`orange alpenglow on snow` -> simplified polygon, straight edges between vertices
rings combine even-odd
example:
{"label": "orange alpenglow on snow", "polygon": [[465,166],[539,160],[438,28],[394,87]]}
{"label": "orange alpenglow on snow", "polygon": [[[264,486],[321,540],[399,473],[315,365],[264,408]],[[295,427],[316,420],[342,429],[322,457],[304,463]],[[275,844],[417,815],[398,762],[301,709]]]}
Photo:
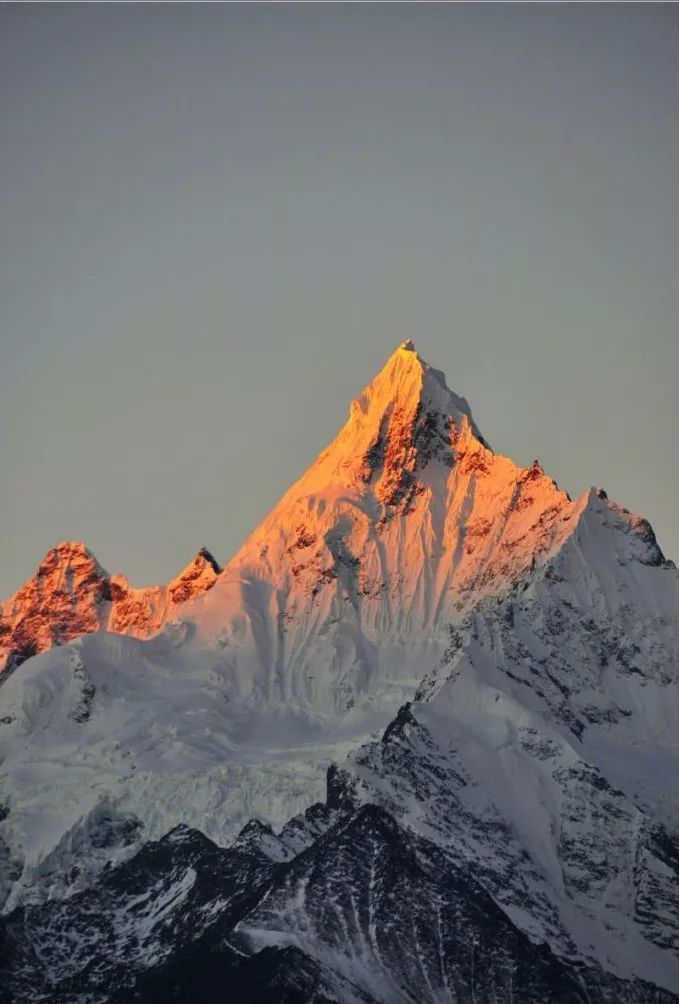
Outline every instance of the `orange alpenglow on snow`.
{"label": "orange alpenglow on snow", "polygon": [[109,576],[86,546],[79,542],[63,542],[46,554],[33,577],[0,607],[0,669],[17,665],[34,654],[92,631],[107,630],[143,637],[156,633],[173,614],[178,605],[212,587],[221,569],[204,547],[177,578],[167,584],[141,588],[131,587],[124,575]]}
{"label": "orange alpenglow on snow", "polygon": [[470,595],[477,601],[479,591],[500,591],[559,544],[577,507],[537,465],[525,469],[494,453],[477,429],[466,401],[447,389],[444,374],[427,365],[407,340],[395,351],[379,374],[350,406],[349,421],[229,562],[213,595],[197,605],[203,610],[226,611],[225,592],[244,589],[244,580],[272,582],[272,601],[288,620],[304,609],[307,621],[330,616],[330,607],[344,604],[361,609],[365,626],[421,627],[465,606]]}
{"label": "orange alpenglow on snow", "polygon": [[587,503],[587,494],[576,504],[536,465],[524,469],[494,453],[476,427],[468,403],[447,388],[444,374],[427,365],[408,341],[397,348],[378,375],[351,405],[347,424],[226,565],[213,590],[187,604],[181,615],[194,621],[197,640],[235,652],[234,683],[237,691],[268,703],[298,702],[303,706],[341,710],[343,700],[354,702],[356,692],[374,687],[376,675],[395,697],[408,694],[421,664],[441,657],[450,628],[486,595],[501,595],[558,549]]}
{"label": "orange alpenglow on snow", "polygon": [[[427,365],[409,339],[397,348],[380,372],[351,405],[348,420],[333,441],[283,497],[222,571],[204,549],[179,577],[166,585],[134,590],[122,576],[109,577],[82,544],[63,544],[47,555],[34,578],[0,608],[0,653],[15,662],[77,635],[103,629],[145,638],[179,617],[195,621],[196,637],[209,645],[238,646],[238,686],[260,688],[268,700],[323,700],[317,689],[327,686],[330,703],[341,701],[343,675],[359,676],[375,658],[367,652],[377,646],[389,660],[388,646],[421,643],[423,657],[440,648],[447,626],[457,622],[485,596],[501,595],[557,551],[588,509],[592,492],[573,502],[536,463],[526,469],[494,453],[476,426],[466,400],[449,390],[443,373]],[[607,502],[638,536],[653,536],[646,522]],[[316,656],[317,637],[330,631],[335,637],[333,661]]]}

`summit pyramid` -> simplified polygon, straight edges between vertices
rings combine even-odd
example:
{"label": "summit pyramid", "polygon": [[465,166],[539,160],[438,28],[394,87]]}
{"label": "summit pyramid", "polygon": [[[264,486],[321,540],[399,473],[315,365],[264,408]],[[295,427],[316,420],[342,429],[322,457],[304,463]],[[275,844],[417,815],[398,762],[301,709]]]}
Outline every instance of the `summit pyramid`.
{"label": "summit pyramid", "polygon": [[399,1004],[485,1001],[497,1004],[676,1004],[679,997],[679,572],[664,558],[649,523],[593,487],[573,501],[536,462],[525,468],[491,450],[466,404],[407,340],[351,405],[345,425],[221,570],[204,548],[175,581],[141,592],[106,574],[83,544],[61,544],[2,611],[6,647],[24,639],[23,664],[3,677],[0,694],[0,885],[6,919],[2,935],[13,998],[102,1004],[215,1001],[214,986],[228,986],[244,1000]]}

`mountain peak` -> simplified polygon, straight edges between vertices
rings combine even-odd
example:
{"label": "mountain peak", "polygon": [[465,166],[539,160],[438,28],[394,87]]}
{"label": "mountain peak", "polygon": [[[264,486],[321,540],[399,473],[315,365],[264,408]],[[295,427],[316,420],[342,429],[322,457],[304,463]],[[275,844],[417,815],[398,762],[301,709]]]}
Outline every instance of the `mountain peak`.
{"label": "mountain peak", "polygon": [[[307,685],[302,657],[303,643],[290,641],[298,628],[303,637],[326,618],[330,624],[358,623],[361,633],[388,627],[396,636],[457,619],[484,594],[499,593],[524,576],[557,547],[571,526],[572,502],[538,466],[524,469],[493,452],[477,429],[467,401],[448,388],[444,373],[429,366],[409,339],[396,347],[381,370],[352,403],[347,421],[331,443],[284,496],[226,566],[213,593],[195,607],[201,633],[227,638],[243,629],[243,609],[251,610],[253,583],[263,583],[272,603],[271,622],[280,625],[281,664],[294,663],[295,684]],[[364,656],[342,632],[354,631],[340,627],[342,658],[353,667],[362,665]],[[277,635],[272,627],[263,634],[253,626],[256,646]],[[262,658],[267,666],[276,662],[268,647]]]}
{"label": "mountain peak", "polygon": [[195,561],[201,560],[208,564],[217,575],[222,571],[221,567],[212,554],[205,546],[201,547],[197,553]]}
{"label": "mountain peak", "polygon": [[168,591],[173,604],[180,604],[193,597],[209,590],[222,570],[212,555],[205,547],[201,547],[192,562],[187,565],[176,579],[168,583]]}
{"label": "mountain peak", "polygon": [[422,470],[431,462],[439,462],[450,468],[455,449],[469,440],[485,448],[489,448],[475,424],[467,401],[450,390],[443,372],[433,368],[418,354],[412,340],[408,339],[397,346],[381,370],[351,404],[347,423],[305,476],[315,486],[338,481],[354,485],[384,483],[384,491],[377,491],[378,501],[385,503],[406,496],[406,482],[412,483],[415,471]]}
{"label": "mountain peak", "polygon": [[352,404],[351,413],[358,411],[365,414],[369,406],[393,403],[404,409],[414,407],[420,410],[437,410],[460,425],[466,420],[478,440],[487,446],[473,420],[470,407],[466,399],[452,391],[448,386],[444,372],[431,366],[417,351],[413,340],[409,338],[400,344],[391,355],[383,368]]}
{"label": "mountain peak", "polygon": [[86,545],[78,541],[63,541],[46,553],[33,576],[11,597],[0,605],[0,672],[7,666],[12,667],[39,652],[93,631],[105,630],[145,637],[157,632],[180,604],[211,589],[222,570],[209,551],[203,547],[177,577],[167,584],[134,588],[123,575],[109,575]]}
{"label": "mountain peak", "polygon": [[82,541],[62,541],[45,553],[38,569],[38,575],[44,569],[68,565],[74,562],[79,563],[85,562],[91,564],[102,575],[107,575],[91,550]]}

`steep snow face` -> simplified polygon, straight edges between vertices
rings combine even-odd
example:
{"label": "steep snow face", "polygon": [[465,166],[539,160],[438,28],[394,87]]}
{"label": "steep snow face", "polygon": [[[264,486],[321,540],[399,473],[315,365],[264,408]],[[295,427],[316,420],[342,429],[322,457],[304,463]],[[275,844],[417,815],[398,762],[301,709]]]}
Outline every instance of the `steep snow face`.
{"label": "steep snow face", "polygon": [[674,565],[663,560],[648,524],[592,491],[569,540],[552,560],[501,602],[485,602],[460,629],[451,631],[450,648],[441,666],[420,687],[416,701],[404,707],[382,738],[353,755],[336,782],[336,803],[378,802],[413,830],[440,845],[455,863],[465,864],[512,919],[532,938],[547,942],[558,955],[597,964],[624,979],[642,978],[679,993],[679,672],[679,576]]}
{"label": "steep snow face", "polygon": [[492,452],[477,430],[466,402],[447,389],[443,373],[432,370],[406,342],[352,405],[348,423],[232,559],[209,594],[187,605],[180,613],[195,622],[200,641],[220,644],[233,663],[236,684],[243,698],[270,706],[294,704],[307,710],[340,715],[368,694],[394,708],[416,686],[421,674],[439,658],[445,648],[448,623],[459,620],[486,595],[501,595],[557,549],[576,521],[577,508],[536,463],[527,470]]}
{"label": "steep snow face", "polygon": [[0,669],[14,667],[33,655],[84,634],[106,629],[141,637],[156,633],[180,604],[212,587],[220,571],[219,567],[206,549],[202,549],[178,577],[165,585],[138,589],[131,587],[124,575],[109,576],[83,543],[65,542],[48,552],[32,578],[13,596],[0,606]]}
{"label": "steep snow face", "polygon": [[[123,861],[137,844],[184,822],[223,844],[253,815],[276,828],[323,794],[325,767],[380,734],[405,701],[418,700],[388,728],[383,741],[370,743],[350,760],[342,802],[378,801],[395,818],[409,854],[419,854],[424,839],[462,869],[470,867],[494,903],[529,937],[547,940],[557,954],[594,962],[610,972],[678,987],[673,958],[675,906],[676,754],[677,574],[664,560],[647,523],[592,490],[573,503],[536,464],[524,469],[493,453],[477,430],[466,403],[406,343],[353,405],[346,426],[227,565],[210,591],[157,613],[165,631],[148,642],[100,631],[31,659],[0,688],[0,852],[15,882],[5,907],[79,894],[108,860]],[[262,914],[246,937],[274,937],[303,952],[279,917]],[[118,622],[109,609],[105,625],[143,635],[149,629],[142,604],[140,627],[133,609]],[[295,850],[287,839],[249,833],[285,862]],[[388,972],[404,980],[393,956]],[[374,965],[369,949],[362,974]],[[352,980],[350,959],[341,979]]]}
{"label": "steep snow face", "polygon": [[[123,576],[109,577],[83,544],[63,544],[48,554],[34,577],[0,609],[0,657],[16,663],[55,644],[100,629],[147,638],[177,616],[195,620],[200,641],[230,648],[243,696],[270,705],[276,702],[341,713],[361,695],[383,687],[395,705],[416,685],[422,663],[429,664],[440,654],[445,624],[462,616],[486,594],[499,594],[557,548],[566,534],[576,508],[536,464],[525,470],[492,452],[475,426],[467,402],[447,389],[443,374],[425,364],[408,341],[392,355],[382,371],[351,406],[349,420],[334,441],[291,489],[218,577],[219,567],[205,550],[173,583],[134,590]],[[218,582],[210,602],[199,602]]]}

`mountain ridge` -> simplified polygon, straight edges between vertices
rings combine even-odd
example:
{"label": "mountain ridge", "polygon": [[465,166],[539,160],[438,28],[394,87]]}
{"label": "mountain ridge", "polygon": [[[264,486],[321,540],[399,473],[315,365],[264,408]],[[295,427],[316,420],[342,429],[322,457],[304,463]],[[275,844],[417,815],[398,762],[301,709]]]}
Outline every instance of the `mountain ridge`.
{"label": "mountain ridge", "polygon": [[203,546],[177,577],[165,584],[134,588],[124,575],[108,573],[85,544],[78,541],[63,541],[46,553],[33,576],[0,606],[0,671],[14,668],[33,655],[91,631],[110,630],[138,637],[146,637],[158,631],[180,605],[198,593],[211,589],[221,570],[210,552]]}
{"label": "mountain ridge", "polygon": [[[67,541],[47,552],[34,576],[0,606],[0,662],[16,664],[50,646],[98,629],[144,638],[155,634],[176,616],[199,614],[209,622],[209,606],[224,606],[225,596],[209,605],[188,602],[210,591],[216,583],[258,572],[256,558],[265,559],[269,550],[268,535],[287,529],[284,552],[275,556],[279,565],[293,555],[298,558],[289,569],[293,576],[303,576],[309,565],[323,587],[337,579],[343,566],[359,563],[366,567],[359,586],[364,594],[384,588],[390,572],[373,556],[356,555],[341,523],[346,516],[363,523],[358,535],[375,531],[382,536],[395,516],[421,508],[421,494],[432,496],[428,512],[416,514],[429,520],[428,552],[405,556],[417,570],[425,559],[438,565],[440,582],[433,584],[437,604],[445,603],[445,590],[463,594],[492,582],[500,592],[510,578],[526,574],[531,562],[557,548],[566,535],[558,525],[580,515],[593,488],[573,503],[536,461],[526,469],[493,452],[475,424],[467,401],[446,388],[445,375],[422,360],[410,339],[397,348],[378,375],[352,403],[347,423],[222,568],[204,547],[176,578],[165,584],[136,588],[122,575],[106,573],[84,543]],[[518,523],[515,510],[534,512],[540,525],[525,545],[529,557],[521,562],[521,533],[504,533],[501,540],[487,513],[475,511],[473,494],[489,473],[496,483],[491,504],[497,524],[498,509],[504,505],[507,522]],[[348,488],[352,494],[336,525],[305,526],[315,495],[326,499],[320,505],[336,505]],[[437,498],[422,472],[433,464],[461,473],[468,482]],[[506,560],[500,568],[464,558],[482,550],[489,535],[491,549],[519,550],[519,561]],[[460,569],[441,568],[440,556],[447,551],[460,566],[469,565],[465,580]],[[629,514],[646,533],[653,534],[647,521]],[[264,562],[263,577],[272,577],[272,564]]]}
{"label": "mountain ridge", "polygon": [[[679,573],[664,557],[649,523],[592,488],[573,501],[536,463],[524,468],[493,452],[474,423],[467,401],[448,391],[443,374],[423,362],[410,342],[402,344],[352,405],[345,425],[218,574],[208,554],[201,557],[208,587],[174,606],[150,639],[94,630],[25,661],[0,687],[0,857],[6,860],[5,912],[11,926],[29,911],[37,930],[53,916],[78,930],[82,897],[104,895],[107,881],[181,824],[241,856],[262,855],[288,876],[228,932],[227,969],[247,974],[263,952],[285,985],[341,1001],[450,1001],[475,979],[459,960],[480,936],[471,898],[492,904],[485,915],[506,959],[478,999],[512,1001],[512,958],[526,951],[525,999],[648,1002],[679,1000],[679,745],[675,726],[679,700]],[[180,923],[166,965],[151,946],[137,957],[139,987],[184,986],[172,963],[188,950]],[[424,929],[427,904],[417,900],[418,881],[427,885],[447,919],[432,941]],[[384,895],[389,881],[403,890],[417,923]],[[429,862],[413,885],[392,863]],[[178,902],[194,888],[191,866],[175,879]],[[224,906],[218,896],[200,908],[218,919]],[[398,914],[398,938],[390,938],[386,909]],[[375,886],[377,861],[391,861],[381,887]],[[148,881],[164,883],[162,864],[149,865]],[[402,945],[420,962],[404,966]],[[214,963],[212,942],[200,965]]]}

